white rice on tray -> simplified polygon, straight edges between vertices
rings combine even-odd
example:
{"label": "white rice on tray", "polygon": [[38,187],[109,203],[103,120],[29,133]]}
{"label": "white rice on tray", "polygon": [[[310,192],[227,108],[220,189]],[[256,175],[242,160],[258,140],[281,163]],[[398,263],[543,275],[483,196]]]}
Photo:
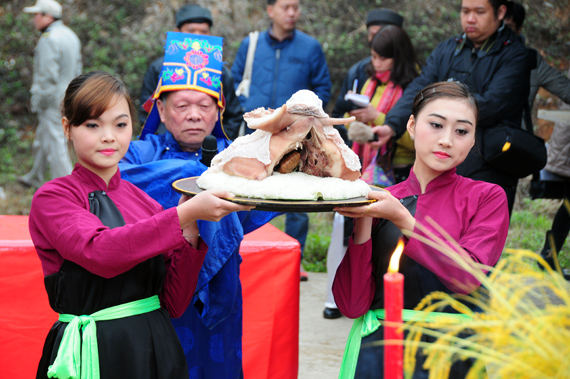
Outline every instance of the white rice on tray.
{"label": "white rice on tray", "polygon": [[272,176],[268,177],[261,181],[247,179],[242,177],[232,176],[220,171],[208,170],[201,175],[196,182],[199,187],[206,190],[215,188],[226,190],[238,196],[252,198],[282,200],[340,200],[367,196],[370,187],[362,180],[351,181],[330,177],[325,178],[312,176],[301,172],[295,172],[287,174],[281,174],[274,172]]}

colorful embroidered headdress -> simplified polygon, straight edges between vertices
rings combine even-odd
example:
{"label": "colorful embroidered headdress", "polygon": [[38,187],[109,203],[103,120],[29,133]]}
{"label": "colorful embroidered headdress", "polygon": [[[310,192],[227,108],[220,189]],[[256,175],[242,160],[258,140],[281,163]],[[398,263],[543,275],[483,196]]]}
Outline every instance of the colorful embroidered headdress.
{"label": "colorful embroidered headdress", "polygon": [[165,57],[157,87],[151,98],[142,107],[150,113],[141,132],[140,138],[144,139],[145,135],[154,133],[161,122],[155,102],[163,92],[183,90],[194,90],[203,92],[211,96],[216,100],[219,110],[219,117],[212,134],[218,137],[225,137],[222,126],[222,114],[225,107],[225,101],[222,90],[222,79],[221,81],[223,54],[223,38],[215,36],[202,35],[174,32],[167,32],[167,38],[165,48]]}

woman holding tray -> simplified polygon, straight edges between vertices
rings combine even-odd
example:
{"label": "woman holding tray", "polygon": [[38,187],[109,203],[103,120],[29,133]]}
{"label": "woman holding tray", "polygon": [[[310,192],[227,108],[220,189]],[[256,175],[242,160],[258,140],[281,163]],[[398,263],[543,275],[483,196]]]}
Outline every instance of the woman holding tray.
{"label": "woman holding tray", "polygon": [[[435,235],[445,240],[441,234],[425,220],[431,218],[456,241],[466,253],[466,258],[488,266],[495,265],[501,254],[507,236],[509,221],[505,192],[497,185],[465,178],[456,174],[456,168],[465,158],[474,144],[478,112],[477,102],[464,85],[453,82],[442,82],[429,85],[416,95],[407,128],[415,146],[415,162],[408,179],[383,191],[370,191],[369,197],[377,201],[368,206],[334,209],[343,215],[355,218],[355,227],[347,252],[336,273],[333,286],[334,297],[340,311],[346,316],[365,322],[373,322],[384,307],[383,276],[387,271],[389,260],[404,230],[426,236],[416,225],[420,223]],[[434,291],[463,294],[474,292],[481,284],[440,252],[414,238],[404,238],[405,247],[400,263],[400,271],[404,276],[404,309],[413,309],[427,295]],[[370,346],[369,342],[383,341],[383,327],[362,338],[356,365],[356,378],[383,378],[383,346]],[[418,356],[414,378],[427,377],[427,373],[422,369],[422,357]],[[456,364],[450,377],[461,378],[466,374],[466,368]],[[344,362],[343,373],[350,366],[351,362]]]}
{"label": "woman holding tray", "polygon": [[125,378],[188,378],[188,372],[183,350],[169,317],[179,317],[186,309],[194,293],[199,272],[208,248],[198,233],[197,219],[217,221],[231,212],[252,209],[220,199],[232,195],[224,191],[206,191],[190,199],[183,197],[177,207],[166,210],[135,186],[121,179],[117,164],[127,151],[132,135],[134,108],[125,85],[118,79],[103,72],[91,72],[75,78],[67,88],[62,109],[64,134],[73,145],[78,161],[71,175],[55,179],[42,186],[34,195],[29,218],[30,233],[42,265],[50,306],[61,315],[48,334],[37,374],[38,378],[56,377]]}

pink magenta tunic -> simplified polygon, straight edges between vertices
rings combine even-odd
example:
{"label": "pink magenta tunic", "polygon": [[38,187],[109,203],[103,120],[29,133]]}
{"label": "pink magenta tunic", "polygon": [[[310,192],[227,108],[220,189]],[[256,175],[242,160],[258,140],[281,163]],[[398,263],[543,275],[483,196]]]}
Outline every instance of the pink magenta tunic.
{"label": "pink magenta tunic", "polygon": [[[430,217],[449,234],[469,255],[474,261],[490,266],[495,265],[501,255],[508,232],[509,220],[506,196],[500,186],[480,181],[476,181],[457,175],[454,168],[444,173],[430,182],[427,187],[425,193],[421,193],[420,185],[412,169],[407,180],[388,188],[389,192],[398,199],[413,197],[417,199],[415,214],[415,219],[437,236],[445,240],[442,235],[426,222],[426,216]],[[383,298],[380,294],[384,272],[378,272],[373,262],[373,254],[380,254],[373,250],[372,238],[362,244],[355,244],[351,237],[347,252],[336,273],[333,288],[334,299],[342,313],[348,317],[355,318],[362,316],[370,309],[383,308]],[[468,293],[481,285],[473,277],[455,265],[440,252],[414,238],[405,240],[404,259],[410,258],[413,265],[419,266],[413,269],[416,276],[404,278],[410,286],[415,279],[419,281],[413,290],[415,298],[421,298],[429,293],[422,279],[439,282],[441,287],[449,292]],[[406,303],[406,293],[404,308],[412,308],[415,304]],[[413,232],[423,235],[416,226]],[[375,218],[373,225],[377,224],[379,220]]]}
{"label": "pink magenta tunic", "polygon": [[[71,175],[55,179],[42,186],[35,194],[32,203],[29,221],[30,233],[46,276],[58,272],[65,259],[72,262],[103,278],[111,278],[128,271],[138,264],[158,255],[162,255],[166,265],[166,275],[160,296],[161,302],[172,317],[179,317],[186,309],[193,295],[199,272],[208,247],[201,239],[199,249],[193,248],[183,239],[176,207],[164,211],[158,203],[132,184],[121,179],[119,170],[112,178],[108,186],[101,178],[77,163]],[[111,229],[103,225],[99,218],[89,212],[88,194],[97,190],[103,190],[115,204],[123,216],[126,225]]]}

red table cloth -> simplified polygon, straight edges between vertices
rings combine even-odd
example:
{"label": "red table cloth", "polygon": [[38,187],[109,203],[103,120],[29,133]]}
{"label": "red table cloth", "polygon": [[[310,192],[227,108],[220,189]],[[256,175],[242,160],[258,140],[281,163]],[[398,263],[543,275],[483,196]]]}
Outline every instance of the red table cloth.
{"label": "red table cloth", "polygon": [[[245,236],[240,249],[243,260],[241,271],[244,309],[243,348],[244,375],[246,379],[285,378],[296,378],[298,371],[299,308],[299,283],[300,247],[298,242],[273,226],[269,224]],[[51,326],[57,319],[57,314],[50,309],[44,287],[41,265],[29,236],[27,216],[0,216],[0,364],[3,378],[34,378],[45,338]]]}

